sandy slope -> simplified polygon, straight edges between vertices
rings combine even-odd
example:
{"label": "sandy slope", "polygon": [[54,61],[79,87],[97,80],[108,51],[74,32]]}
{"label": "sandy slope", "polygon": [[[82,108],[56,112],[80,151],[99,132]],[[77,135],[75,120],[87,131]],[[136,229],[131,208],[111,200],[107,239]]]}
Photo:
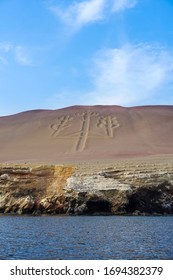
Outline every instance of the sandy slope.
{"label": "sandy slope", "polygon": [[57,110],[38,110],[25,112],[10,116],[4,117],[0,117],[0,162],[39,162],[49,162],[54,163],[62,161],[79,160],[113,159],[121,157],[131,157],[167,154],[173,154],[173,106],[146,106],[126,108],[118,106],[75,106]]}

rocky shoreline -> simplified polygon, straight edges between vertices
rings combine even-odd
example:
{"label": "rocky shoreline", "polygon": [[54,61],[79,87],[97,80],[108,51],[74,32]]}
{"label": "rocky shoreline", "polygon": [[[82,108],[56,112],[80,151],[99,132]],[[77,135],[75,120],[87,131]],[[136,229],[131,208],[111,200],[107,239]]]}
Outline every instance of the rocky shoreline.
{"label": "rocky shoreline", "polygon": [[157,162],[147,161],[126,161],[117,163],[101,164],[46,165],[40,164],[0,164],[0,213],[7,214],[30,214],[34,215],[45,214],[88,215],[162,215],[173,214],[173,168],[172,161]]}

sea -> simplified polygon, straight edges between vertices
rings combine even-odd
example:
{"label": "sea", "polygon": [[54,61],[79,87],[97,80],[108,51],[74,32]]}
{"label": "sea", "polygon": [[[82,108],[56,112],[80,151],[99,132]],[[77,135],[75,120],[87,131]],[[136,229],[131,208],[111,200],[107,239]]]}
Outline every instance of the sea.
{"label": "sea", "polygon": [[0,215],[0,259],[3,260],[90,260],[147,260],[173,260],[173,216],[63,216],[59,215],[55,216],[30,216]]}

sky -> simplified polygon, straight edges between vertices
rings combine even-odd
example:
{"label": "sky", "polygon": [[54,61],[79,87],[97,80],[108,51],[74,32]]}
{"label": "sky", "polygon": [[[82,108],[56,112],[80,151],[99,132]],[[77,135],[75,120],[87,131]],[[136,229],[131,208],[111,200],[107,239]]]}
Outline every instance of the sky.
{"label": "sky", "polygon": [[28,0],[0,0],[0,116],[13,114],[23,111],[37,109],[56,109],[76,105],[118,105],[122,106],[159,105],[173,105],[173,0]]}

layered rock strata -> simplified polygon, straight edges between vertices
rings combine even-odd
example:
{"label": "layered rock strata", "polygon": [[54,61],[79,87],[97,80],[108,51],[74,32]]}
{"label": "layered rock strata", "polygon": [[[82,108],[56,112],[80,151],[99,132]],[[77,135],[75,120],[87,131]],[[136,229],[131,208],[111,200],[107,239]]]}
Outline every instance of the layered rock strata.
{"label": "layered rock strata", "polygon": [[173,166],[171,161],[159,163],[145,162],[119,162],[121,163],[103,165],[99,164],[84,164],[72,166],[61,165],[35,165],[31,164],[11,165],[0,165],[0,213],[6,213],[29,214],[73,214],[77,215],[88,214],[102,214],[106,215],[127,214],[139,215],[154,214],[173,214]]}

